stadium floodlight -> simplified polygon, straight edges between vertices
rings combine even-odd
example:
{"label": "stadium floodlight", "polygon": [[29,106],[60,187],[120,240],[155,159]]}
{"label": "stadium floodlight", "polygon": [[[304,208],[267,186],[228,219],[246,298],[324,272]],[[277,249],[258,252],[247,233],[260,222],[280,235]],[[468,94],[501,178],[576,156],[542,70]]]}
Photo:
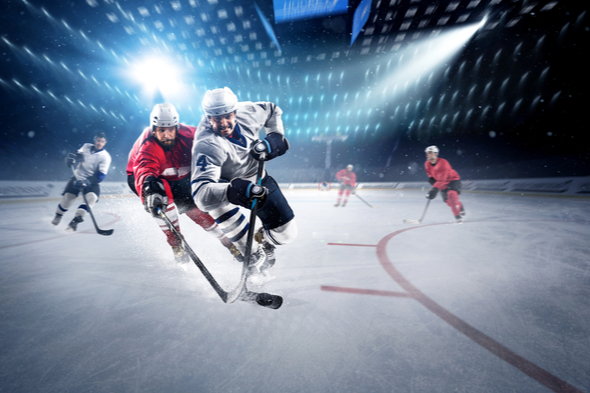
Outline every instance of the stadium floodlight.
{"label": "stadium floodlight", "polygon": [[181,82],[182,76],[181,70],[177,66],[173,59],[163,56],[154,56],[132,65],[131,73],[133,78],[139,82],[144,88],[146,94],[152,96],[158,93],[166,100],[169,100],[180,92],[183,86]]}
{"label": "stadium floodlight", "polygon": [[[358,65],[356,69],[348,69],[347,73],[351,72],[358,77],[351,83],[360,85],[367,93],[363,102],[363,107],[372,108],[382,108],[384,102],[388,102],[391,108],[401,105],[408,107],[406,101],[408,87],[413,87],[412,96],[419,98],[431,94],[432,89],[436,89],[437,81],[444,70],[449,69],[452,62],[462,51],[475,34],[485,25],[487,18],[483,18],[480,22],[432,32],[429,37],[410,42],[405,48],[392,52],[391,56],[383,56],[381,62],[376,63],[368,71],[366,64]],[[375,92],[380,94],[371,94],[374,85]],[[392,116],[397,117],[397,108]],[[355,96],[359,97],[360,89]],[[359,117],[361,108],[356,116]]]}
{"label": "stadium floodlight", "polygon": [[486,17],[481,22],[454,29],[451,29],[436,36],[410,46],[407,50],[410,60],[400,67],[387,77],[383,85],[390,86],[409,81],[414,81],[419,79],[423,76],[428,75],[446,66],[453,57],[459,54],[466,44],[486,22]]}

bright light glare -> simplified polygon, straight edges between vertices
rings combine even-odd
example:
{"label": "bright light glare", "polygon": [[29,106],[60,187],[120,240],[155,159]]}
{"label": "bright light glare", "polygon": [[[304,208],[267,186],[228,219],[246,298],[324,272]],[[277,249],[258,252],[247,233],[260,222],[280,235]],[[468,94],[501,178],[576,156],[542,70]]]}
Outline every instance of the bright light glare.
{"label": "bright light glare", "polygon": [[453,30],[442,34],[434,38],[426,40],[416,45],[411,49],[414,55],[411,61],[409,61],[402,67],[396,70],[386,81],[387,85],[392,86],[415,80],[445,66],[452,57],[458,54],[463,46],[485,23],[485,18],[482,22]]}
{"label": "bright light glare", "polygon": [[[430,37],[418,42],[412,43],[402,50],[397,52],[390,58],[385,59],[378,68],[389,70],[381,78],[373,82],[383,94],[373,94],[370,99],[364,101],[366,106],[379,108],[383,106],[384,100],[394,105],[399,99],[404,105],[408,95],[406,90],[410,86],[414,86],[413,96],[420,98],[420,94],[429,95],[429,90],[433,87],[431,82],[444,70],[461,51],[464,46],[485,23],[486,17],[481,22],[443,32],[435,37]],[[390,64],[398,64],[390,69]]]}
{"label": "bright light glare", "polygon": [[161,57],[153,57],[133,66],[133,77],[143,85],[149,94],[154,94],[158,89],[164,98],[168,98],[180,92],[182,87],[181,78],[181,73],[172,60]]}

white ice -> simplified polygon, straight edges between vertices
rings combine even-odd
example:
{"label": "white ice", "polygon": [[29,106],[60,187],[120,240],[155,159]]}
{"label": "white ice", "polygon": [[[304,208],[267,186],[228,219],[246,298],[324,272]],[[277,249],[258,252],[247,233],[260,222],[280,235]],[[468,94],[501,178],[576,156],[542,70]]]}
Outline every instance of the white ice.
{"label": "white ice", "polygon": [[[456,224],[449,209],[439,198],[431,203],[421,225],[403,224],[403,219],[419,219],[426,202],[422,191],[358,191],[371,207],[352,195],[346,207],[334,207],[337,191],[289,190],[284,191],[296,214],[300,234],[294,243],[277,248],[277,262],[271,273],[275,279],[249,289],[283,295],[285,302],[278,311],[242,302],[224,304],[194,265],[177,266],[162,233],[135,197],[102,198],[93,210],[102,229],[115,229],[112,236],[98,236],[88,215],[75,234],[63,231],[75,210],[71,209],[57,228],[50,225],[58,200],[0,202],[0,391],[5,392],[386,392],[548,392],[564,388],[590,393],[590,199],[462,193],[467,215],[463,224]],[[222,285],[228,288],[236,283],[241,267],[219,243],[183,215],[181,225],[188,242]]]}

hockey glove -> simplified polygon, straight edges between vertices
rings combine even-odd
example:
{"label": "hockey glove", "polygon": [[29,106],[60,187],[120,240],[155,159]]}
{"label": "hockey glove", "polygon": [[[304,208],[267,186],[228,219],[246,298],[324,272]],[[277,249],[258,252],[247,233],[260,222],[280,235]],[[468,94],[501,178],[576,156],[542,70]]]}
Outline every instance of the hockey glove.
{"label": "hockey glove", "polygon": [[227,191],[227,195],[229,202],[235,205],[239,205],[249,209],[253,208],[252,207],[253,198],[260,198],[261,206],[263,202],[268,190],[264,187],[243,179],[237,178],[232,180]]}
{"label": "hockey glove", "polygon": [[77,158],[77,154],[75,153],[68,153],[68,154],[66,157],[65,161],[68,167],[72,167],[75,163]]}
{"label": "hockey glove", "polygon": [[435,187],[432,187],[428,192],[426,196],[426,198],[430,200],[434,199],[439,191],[439,189]]}
{"label": "hockey glove", "polygon": [[268,161],[284,154],[290,147],[287,139],[282,135],[278,133],[269,133],[262,141],[258,140],[254,142],[253,147],[250,152],[253,158],[259,161]]}
{"label": "hockey glove", "polygon": [[429,177],[429,180],[428,181],[431,186],[433,186],[436,182],[436,181],[433,177]]}
{"label": "hockey glove", "polygon": [[159,209],[166,210],[168,203],[168,199],[164,185],[161,180],[153,176],[148,176],[144,181],[143,185],[144,209],[154,217],[159,217],[158,211]]}
{"label": "hockey glove", "polygon": [[81,190],[82,189],[88,186],[88,184],[86,180],[84,179],[80,179],[82,180],[77,180],[75,183],[75,187]]}

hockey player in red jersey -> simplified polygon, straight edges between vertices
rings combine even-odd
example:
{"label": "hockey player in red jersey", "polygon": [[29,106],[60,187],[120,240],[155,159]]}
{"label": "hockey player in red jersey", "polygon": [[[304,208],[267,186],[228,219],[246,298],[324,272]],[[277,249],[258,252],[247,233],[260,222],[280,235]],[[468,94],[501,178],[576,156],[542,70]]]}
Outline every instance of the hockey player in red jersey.
{"label": "hockey player in red jersey", "polygon": [[192,199],[190,182],[191,154],[196,127],[179,123],[179,116],[173,105],[165,103],[155,105],[150,117],[150,127],[146,127],[134,144],[129,154],[127,168],[128,183],[130,187],[140,198],[146,210],[151,213],[166,236],[169,244],[173,250],[175,259],[182,264],[189,261],[188,256],[166,223],[157,213],[159,208],[165,211],[170,220],[180,233],[179,214],[186,214],[189,218],[215,237],[239,260],[243,259],[241,254],[224,234],[210,215],[199,210]]}
{"label": "hockey player in red jersey", "polygon": [[344,193],[344,197],[342,203],[342,207],[346,206],[349,196],[351,192],[356,186],[356,175],[353,171],[353,165],[348,165],[345,169],[340,170],[336,175],[336,179],[340,182],[340,188],[338,194],[337,203],[333,206],[339,207]]}
{"label": "hockey player in red jersey", "polygon": [[438,156],[439,151],[437,147],[433,145],[426,148],[425,152],[427,157],[425,164],[425,169],[432,187],[428,192],[426,198],[431,200],[435,198],[438,192],[440,191],[444,201],[451,209],[457,222],[461,223],[465,213],[463,205],[459,200],[459,195],[461,191],[461,184],[460,177],[456,171],[451,166],[447,160],[439,157]]}

